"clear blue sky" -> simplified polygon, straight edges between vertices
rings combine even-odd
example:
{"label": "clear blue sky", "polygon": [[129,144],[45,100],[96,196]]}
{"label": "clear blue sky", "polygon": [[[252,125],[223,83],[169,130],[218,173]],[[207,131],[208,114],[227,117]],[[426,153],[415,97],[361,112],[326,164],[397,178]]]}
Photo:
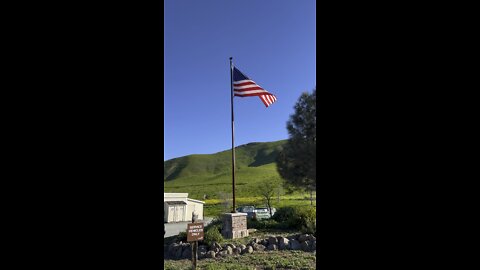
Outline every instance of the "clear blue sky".
{"label": "clear blue sky", "polygon": [[286,123],[293,111],[293,106],[303,91],[311,92],[316,86],[316,4],[314,0],[244,0],[240,1],[226,0],[165,0],[164,11],[164,160],[192,154],[209,154],[231,149],[230,71],[229,66],[229,57],[233,57],[233,62],[236,67],[265,89],[276,95],[277,101],[267,109],[258,97],[234,98],[235,130],[235,146],[253,142],[264,142],[288,139]]}

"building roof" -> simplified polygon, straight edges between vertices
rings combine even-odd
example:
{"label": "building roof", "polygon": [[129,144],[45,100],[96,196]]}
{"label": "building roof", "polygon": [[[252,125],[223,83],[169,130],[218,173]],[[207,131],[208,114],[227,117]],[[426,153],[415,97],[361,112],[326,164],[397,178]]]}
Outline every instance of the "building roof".
{"label": "building roof", "polygon": [[205,204],[205,202],[203,201],[193,199],[187,198],[188,201],[190,201],[198,203]]}
{"label": "building roof", "polygon": [[188,197],[188,193],[164,193],[164,198],[180,197],[186,197],[184,198]]}
{"label": "building roof", "polygon": [[185,205],[188,204],[183,201],[166,201],[165,203],[168,205]]}

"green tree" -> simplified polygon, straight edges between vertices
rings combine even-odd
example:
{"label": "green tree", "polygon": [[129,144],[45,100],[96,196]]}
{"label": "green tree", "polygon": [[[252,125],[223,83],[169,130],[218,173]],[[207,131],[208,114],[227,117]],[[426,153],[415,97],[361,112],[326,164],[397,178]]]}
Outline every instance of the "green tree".
{"label": "green tree", "polygon": [[277,163],[277,169],[282,178],[285,179],[287,185],[293,186],[310,192],[310,198],[312,206],[313,204],[313,192],[316,188],[316,88],[312,93],[304,92],[300,97],[294,107],[294,111],[287,123],[287,129],[289,134],[289,138],[282,152],[278,154]]}
{"label": "green tree", "polygon": [[261,196],[265,203],[270,213],[270,217],[272,217],[272,203],[275,193],[275,189],[279,187],[279,183],[275,181],[271,180],[270,180],[258,185],[257,190],[258,194]]}

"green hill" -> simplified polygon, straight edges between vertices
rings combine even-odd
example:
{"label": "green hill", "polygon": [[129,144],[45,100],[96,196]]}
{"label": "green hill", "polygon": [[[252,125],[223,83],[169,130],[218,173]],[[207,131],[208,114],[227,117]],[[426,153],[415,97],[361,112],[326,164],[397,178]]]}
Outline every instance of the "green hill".
{"label": "green hill", "polygon": [[[190,198],[202,199],[204,194],[212,198],[216,198],[219,192],[226,192],[231,193],[232,186],[231,157],[231,150],[226,150],[215,154],[191,155],[164,161],[164,192],[188,192]],[[275,159],[287,140],[280,140],[282,141],[259,143],[250,143],[235,148],[236,164],[236,196],[241,197],[243,196],[248,197],[255,193],[255,186],[259,184],[263,181],[279,181],[280,177],[276,169]]]}

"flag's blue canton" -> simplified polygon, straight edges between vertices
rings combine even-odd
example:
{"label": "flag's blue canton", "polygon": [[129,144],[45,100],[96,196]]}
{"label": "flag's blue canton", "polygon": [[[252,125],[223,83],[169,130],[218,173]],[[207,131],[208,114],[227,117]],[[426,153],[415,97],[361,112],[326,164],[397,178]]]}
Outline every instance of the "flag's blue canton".
{"label": "flag's blue canton", "polygon": [[234,66],[233,73],[233,79],[234,83],[235,81],[246,80],[250,80],[250,79],[235,67]]}

